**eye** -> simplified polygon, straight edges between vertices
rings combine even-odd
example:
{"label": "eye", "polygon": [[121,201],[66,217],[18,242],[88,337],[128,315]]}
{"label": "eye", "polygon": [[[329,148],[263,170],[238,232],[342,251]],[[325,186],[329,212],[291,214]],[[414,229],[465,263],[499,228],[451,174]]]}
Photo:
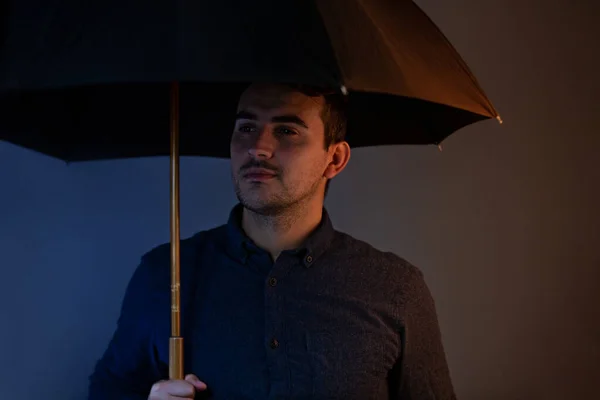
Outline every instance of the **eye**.
{"label": "eye", "polygon": [[251,133],[256,131],[256,129],[254,126],[250,125],[243,125],[239,127],[238,127],[237,131],[243,133]]}
{"label": "eye", "polygon": [[277,133],[278,133],[285,136],[294,135],[298,134],[297,133],[295,130],[284,126],[281,126],[277,128]]}

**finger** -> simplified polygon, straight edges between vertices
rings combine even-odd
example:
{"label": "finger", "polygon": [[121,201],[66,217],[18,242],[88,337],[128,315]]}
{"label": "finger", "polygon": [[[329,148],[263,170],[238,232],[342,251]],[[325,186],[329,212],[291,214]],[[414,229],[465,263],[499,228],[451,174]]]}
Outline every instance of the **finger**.
{"label": "finger", "polygon": [[185,378],[186,381],[191,383],[197,390],[202,391],[206,389],[207,389],[207,384],[201,381],[200,381],[198,377],[193,374],[187,374]]}
{"label": "finger", "polygon": [[195,393],[195,387],[189,382],[181,380],[172,380],[168,381],[162,381],[158,382],[152,387],[151,391],[151,395],[155,395],[156,398],[163,398],[163,396],[168,395],[165,397],[170,398],[169,396],[182,398],[193,398]]}

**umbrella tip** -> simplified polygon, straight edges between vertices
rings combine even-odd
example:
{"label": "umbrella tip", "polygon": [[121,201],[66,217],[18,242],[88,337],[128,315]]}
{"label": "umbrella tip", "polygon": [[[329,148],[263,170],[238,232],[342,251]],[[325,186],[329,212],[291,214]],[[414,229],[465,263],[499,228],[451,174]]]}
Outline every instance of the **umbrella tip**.
{"label": "umbrella tip", "polygon": [[496,118],[498,120],[499,124],[502,124],[503,122],[502,117],[501,119],[500,115],[497,115]]}

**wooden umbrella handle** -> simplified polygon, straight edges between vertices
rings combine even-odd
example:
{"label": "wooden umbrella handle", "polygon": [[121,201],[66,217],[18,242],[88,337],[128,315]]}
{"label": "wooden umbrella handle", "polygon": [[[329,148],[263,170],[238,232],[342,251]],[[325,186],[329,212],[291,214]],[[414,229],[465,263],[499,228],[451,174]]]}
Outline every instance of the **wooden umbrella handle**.
{"label": "wooden umbrella handle", "polygon": [[170,165],[170,188],[171,196],[170,200],[171,218],[171,330],[171,334],[169,346],[169,375],[170,379],[184,379],[183,362],[183,340],[180,329],[180,194],[179,185],[180,181],[179,177],[179,82],[173,82],[171,88],[171,130],[170,134],[171,140]]}

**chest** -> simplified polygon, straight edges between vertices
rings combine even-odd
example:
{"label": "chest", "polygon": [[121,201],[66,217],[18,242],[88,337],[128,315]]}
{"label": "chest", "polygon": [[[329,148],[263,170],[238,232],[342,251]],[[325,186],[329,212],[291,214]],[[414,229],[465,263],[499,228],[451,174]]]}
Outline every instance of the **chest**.
{"label": "chest", "polygon": [[[212,399],[297,399],[306,398],[387,399],[387,374],[397,360],[401,344],[393,308],[388,294],[357,276],[339,274],[335,271],[304,268],[301,264],[279,263],[266,270],[260,270],[234,265],[225,266],[218,271],[199,275],[193,301],[184,317],[187,322],[186,355],[190,369],[209,385]],[[168,361],[168,353],[161,356]]]}

